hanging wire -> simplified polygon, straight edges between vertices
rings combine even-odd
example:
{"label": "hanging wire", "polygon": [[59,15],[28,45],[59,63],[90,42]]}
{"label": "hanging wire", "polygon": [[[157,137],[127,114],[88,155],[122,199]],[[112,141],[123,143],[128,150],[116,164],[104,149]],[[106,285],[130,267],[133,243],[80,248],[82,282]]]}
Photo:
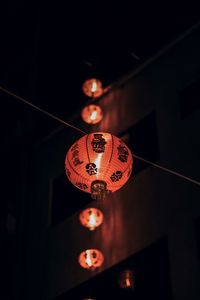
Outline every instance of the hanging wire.
{"label": "hanging wire", "polygon": [[200,186],[200,182],[191,178],[180,173],[172,170],[170,169],[157,164],[143,158],[137,155],[133,154],[132,155],[133,157],[148,164],[153,166],[166,172],[174,175],[178,177],[193,183],[199,186]]}
{"label": "hanging wire", "polygon": [[23,98],[8,90],[0,86],[0,90],[1,90],[5,93],[9,94],[9,95],[14,97],[21,101],[22,102],[35,109],[41,112],[51,118],[61,123],[62,124],[72,128],[84,134],[86,134],[87,133],[77,127],[63,120],[56,116],[41,108],[37,106]]}
{"label": "hanging wire", "polygon": [[[88,134],[87,133],[75,126],[61,119],[45,110],[37,106],[21,97],[10,91],[0,86],[0,90],[1,90],[5,93],[16,98],[17,99],[31,107],[41,112],[51,118],[58,121],[59,122],[64,125],[74,129],[75,130],[84,134]],[[146,163],[155,167],[166,172],[174,175],[187,181],[191,182],[196,185],[199,186],[200,186],[200,182],[191,178],[180,173],[167,168],[155,163],[154,163],[139,156],[134,154],[132,154],[134,158],[135,158]]]}

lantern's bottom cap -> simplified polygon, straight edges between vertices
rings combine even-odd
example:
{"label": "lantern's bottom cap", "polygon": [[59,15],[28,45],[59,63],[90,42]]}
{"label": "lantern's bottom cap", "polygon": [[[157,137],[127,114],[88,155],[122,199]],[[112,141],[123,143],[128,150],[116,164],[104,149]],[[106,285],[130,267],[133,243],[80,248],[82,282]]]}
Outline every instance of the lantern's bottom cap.
{"label": "lantern's bottom cap", "polygon": [[107,183],[104,181],[100,180],[96,180],[92,182],[91,187],[91,197],[96,200],[101,200],[105,199],[106,196],[112,192],[108,190],[107,189]]}

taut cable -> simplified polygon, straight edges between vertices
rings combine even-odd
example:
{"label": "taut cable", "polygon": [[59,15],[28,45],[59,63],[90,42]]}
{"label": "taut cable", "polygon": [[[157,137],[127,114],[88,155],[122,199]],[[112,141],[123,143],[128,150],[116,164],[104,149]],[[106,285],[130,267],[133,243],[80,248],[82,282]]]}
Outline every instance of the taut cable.
{"label": "taut cable", "polygon": [[[47,111],[37,106],[23,98],[8,90],[0,86],[0,90],[1,90],[5,93],[17,99],[31,107],[41,112],[51,118],[59,122],[64,125],[74,129],[77,131],[82,133],[83,134],[87,134],[87,133],[75,126],[50,113]],[[178,172],[172,170],[168,168],[162,166],[158,164],[154,163],[135,154],[132,154],[134,158],[135,158],[146,163],[155,167],[168,173],[190,182],[198,186],[200,186],[200,182],[182,174]]]}
{"label": "taut cable", "polygon": [[51,118],[61,123],[62,124],[72,128],[84,134],[87,134],[84,131],[69,123],[54,115],[43,109],[32,103],[10,91],[0,86],[0,90],[1,90],[5,93],[16,98],[17,99],[31,107],[41,112]]}
{"label": "taut cable", "polygon": [[191,178],[180,173],[172,170],[168,168],[162,166],[158,164],[154,163],[139,156],[134,154],[132,154],[133,157],[148,164],[153,166],[166,172],[174,175],[178,177],[193,183],[199,186],[200,186],[200,182]]}

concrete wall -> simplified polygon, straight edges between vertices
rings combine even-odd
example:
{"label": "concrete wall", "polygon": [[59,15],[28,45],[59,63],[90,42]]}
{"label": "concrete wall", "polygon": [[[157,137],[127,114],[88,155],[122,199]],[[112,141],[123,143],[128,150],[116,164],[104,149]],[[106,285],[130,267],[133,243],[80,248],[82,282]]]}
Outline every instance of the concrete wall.
{"label": "concrete wall", "polygon": [[[45,283],[46,288],[42,299],[51,299],[115,264],[126,257],[139,251],[164,235],[168,236],[169,245],[171,281],[174,299],[200,299],[200,271],[197,253],[193,220],[200,215],[200,187],[163,172],[153,167],[147,168],[132,179],[120,190],[110,196],[100,204],[105,215],[105,220],[102,226],[94,232],[89,232],[80,226],[77,213],[51,230],[48,230],[51,201],[51,180],[63,172],[65,155],[69,147],[80,135],[67,129],[65,129],[41,145],[35,152],[33,160],[32,185],[30,199],[31,209],[30,256],[29,261],[32,274],[28,281],[33,292],[28,299],[34,299]],[[100,103],[104,111],[104,118],[99,126],[95,126],[92,130],[107,131],[117,135],[135,124],[150,112],[155,111],[157,119],[159,149],[160,153],[160,164],[178,171],[184,174],[200,180],[199,169],[200,163],[199,159],[200,147],[199,137],[200,123],[200,111],[196,112],[184,120],[180,120],[179,103],[179,91],[192,82],[200,78],[200,30],[196,29],[190,34],[138,73],[121,86],[116,88],[101,99]],[[80,252],[90,247],[96,247],[104,252],[105,260],[104,265],[99,271],[89,272],[82,269],[78,264],[77,258]],[[70,205],[71,199],[66,199]]]}

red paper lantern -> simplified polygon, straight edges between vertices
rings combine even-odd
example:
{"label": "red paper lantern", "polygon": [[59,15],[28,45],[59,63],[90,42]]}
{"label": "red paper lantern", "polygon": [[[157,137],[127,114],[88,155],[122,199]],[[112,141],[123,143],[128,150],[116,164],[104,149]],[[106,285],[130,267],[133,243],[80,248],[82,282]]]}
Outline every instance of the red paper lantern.
{"label": "red paper lantern", "polygon": [[100,122],[102,120],[103,114],[101,109],[100,106],[91,104],[84,107],[81,114],[83,121],[89,124],[96,124]]}
{"label": "red paper lantern", "polygon": [[86,227],[90,230],[94,230],[99,226],[102,224],[103,220],[103,214],[100,209],[94,208],[87,208],[80,213],[79,218],[80,221],[82,225]]}
{"label": "red paper lantern", "polygon": [[93,270],[102,266],[104,259],[104,257],[100,250],[94,249],[90,249],[83,251],[79,256],[79,263],[83,268]]}
{"label": "red paper lantern", "polygon": [[133,161],[131,152],[123,141],[109,133],[98,132],[94,133],[91,133],[82,137],[78,141],[73,144],[67,153],[65,160],[65,168],[68,179],[78,188],[86,192],[91,193],[93,199],[100,199],[105,198],[106,195],[119,189],[128,181],[132,170],[132,163]]}
{"label": "red paper lantern", "polygon": [[101,81],[97,79],[93,78],[86,80],[83,85],[82,88],[83,91],[86,96],[94,98],[100,97],[103,94],[103,90]]}
{"label": "red paper lantern", "polygon": [[125,270],[120,274],[119,285],[122,289],[128,290],[130,290],[134,289],[134,278],[133,271],[131,270]]}

